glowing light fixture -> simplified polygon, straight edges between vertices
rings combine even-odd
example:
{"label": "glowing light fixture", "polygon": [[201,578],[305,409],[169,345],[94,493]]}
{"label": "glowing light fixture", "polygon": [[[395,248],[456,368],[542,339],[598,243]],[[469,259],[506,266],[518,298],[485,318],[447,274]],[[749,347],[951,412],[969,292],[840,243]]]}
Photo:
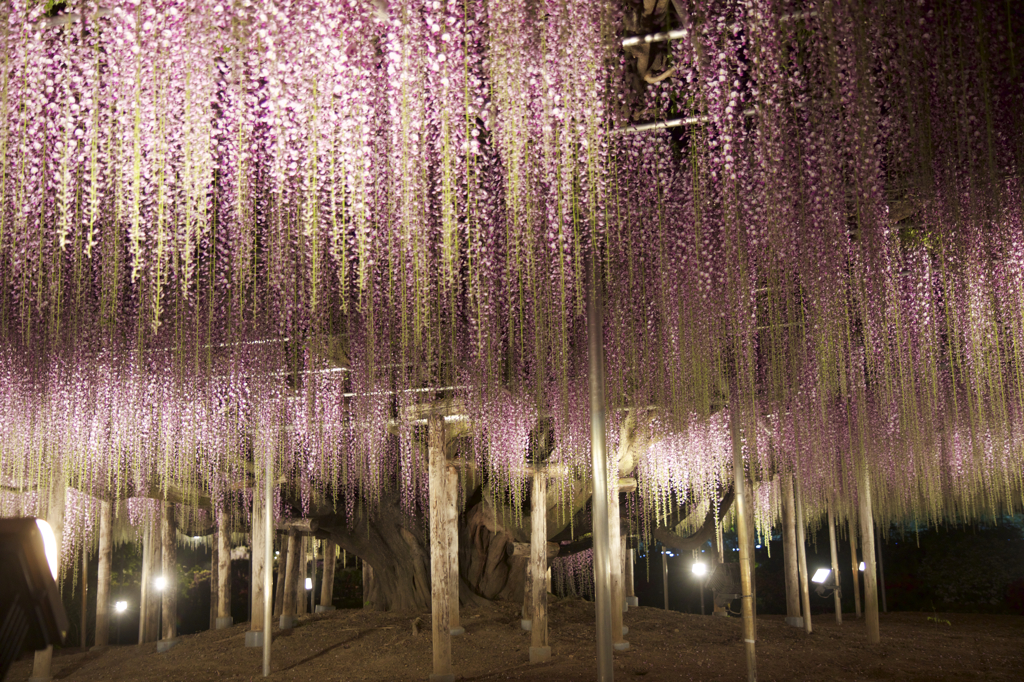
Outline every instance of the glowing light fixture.
{"label": "glowing light fixture", "polygon": [[156,589],[161,591],[166,588],[167,583],[167,579],[163,576],[158,576],[155,581],[155,585]]}
{"label": "glowing light fixture", "polygon": [[701,562],[695,562],[692,566],[692,573],[697,576],[703,576],[707,574],[707,565]]}
{"label": "glowing light fixture", "polygon": [[822,568],[818,568],[811,579],[812,582],[820,584],[824,584],[828,578],[831,572],[831,569]]}
{"label": "glowing light fixture", "polygon": [[859,565],[859,569],[861,572],[865,571],[865,562],[861,561]]}
{"label": "glowing light fixture", "polygon": [[42,519],[36,519],[36,524],[42,536],[44,545],[45,556],[54,580],[57,579],[59,564],[58,550],[55,535],[51,527],[48,522]]}
{"label": "glowing light fixture", "polygon": [[117,601],[115,604],[115,608],[116,612],[121,613],[126,612],[128,605],[126,601]]}
{"label": "glowing light fixture", "polygon": [[308,577],[305,580],[305,589],[307,590],[311,590],[312,588],[312,579]]}

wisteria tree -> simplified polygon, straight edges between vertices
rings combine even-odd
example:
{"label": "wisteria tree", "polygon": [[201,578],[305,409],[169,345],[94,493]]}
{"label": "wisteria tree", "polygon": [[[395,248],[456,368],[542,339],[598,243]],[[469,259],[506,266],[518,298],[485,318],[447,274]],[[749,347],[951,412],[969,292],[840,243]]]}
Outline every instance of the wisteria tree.
{"label": "wisteria tree", "polygon": [[[969,520],[1020,508],[1024,457],[1024,119],[1020,45],[1024,15],[1019,4],[965,0],[894,2],[818,0],[504,0],[156,0],[6,1],[0,4],[0,499],[4,511],[42,511],[54,487],[74,489],[82,502],[157,497],[227,515],[242,529],[268,457],[282,476],[277,513],[319,516],[321,532],[380,569],[379,607],[423,606],[427,595],[425,414],[441,409],[448,418],[447,455],[459,468],[464,598],[512,598],[523,578],[504,546],[529,537],[526,471],[542,463],[564,472],[549,489],[548,537],[580,549],[590,529],[585,303],[590,265],[604,304],[612,471],[637,483],[622,495],[623,523],[634,536],[671,543],[719,524],[731,498],[730,418],[738,425],[760,533],[778,519],[781,474],[796,474],[812,518],[830,506],[844,520],[856,510],[858,472],[867,472],[879,520]],[[90,525],[65,531],[65,550],[80,547]],[[673,40],[625,41],[630,36],[669,31]]]}

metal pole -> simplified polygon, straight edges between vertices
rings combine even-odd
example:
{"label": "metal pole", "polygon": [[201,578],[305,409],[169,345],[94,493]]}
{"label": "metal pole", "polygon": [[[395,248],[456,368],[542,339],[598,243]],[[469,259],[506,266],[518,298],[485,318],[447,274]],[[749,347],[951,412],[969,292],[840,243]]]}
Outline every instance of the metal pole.
{"label": "metal pole", "polygon": [[264,610],[263,627],[263,677],[269,677],[271,670],[271,661],[273,588],[272,577],[274,529],[273,506],[272,494],[273,490],[273,471],[272,450],[268,449],[266,456],[264,518],[265,527],[264,558],[264,599],[263,606]]}
{"label": "metal pole", "polygon": [[802,485],[799,477],[794,475],[794,481],[796,508],[797,550],[801,600],[802,600],[804,628],[807,635],[812,633],[812,620],[810,611],[809,580],[806,557],[805,517],[802,501]]}
{"label": "metal pole", "polygon": [[755,644],[756,638],[753,604],[753,559],[750,555],[750,548],[753,544],[749,542],[751,530],[746,526],[748,522],[745,477],[741,447],[740,425],[737,404],[737,390],[735,386],[731,392],[729,414],[734,475],[734,492],[736,523],[739,547],[740,571],[743,611],[742,609],[744,644],[746,657],[748,682],[756,682],[756,657]]}
{"label": "metal pole", "polygon": [[587,306],[589,365],[589,380],[593,484],[592,509],[593,545],[595,588],[596,632],[598,682],[612,682],[614,678],[612,644],[611,601],[611,572],[609,542],[608,507],[608,470],[605,437],[605,413],[603,339],[603,320],[601,296],[598,281],[598,263],[595,253],[589,265],[589,288]]}
{"label": "metal pole", "polygon": [[662,545],[662,568],[663,586],[664,610],[669,610],[668,578],[667,548]]}
{"label": "metal pole", "polygon": [[880,586],[880,594],[883,613],[887,613],[887,606],[885,582],[884,571],[884,565],[882,553],[881,531],[876,535],[877,551],[877,557]]}

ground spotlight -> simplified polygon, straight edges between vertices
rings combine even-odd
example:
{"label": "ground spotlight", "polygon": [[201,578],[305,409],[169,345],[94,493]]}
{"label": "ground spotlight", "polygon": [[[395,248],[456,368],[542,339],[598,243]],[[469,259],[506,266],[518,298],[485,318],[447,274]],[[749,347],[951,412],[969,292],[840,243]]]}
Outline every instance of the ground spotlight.
{"label": "ground spotlight", "polygon": [[695,562],[692,566],[692,573],[696,576],[701,577],[707,575],[707,565],[701,562]]}
{"label": "ground spotlight", "polygon": [[822,568],[818,568],[815,572],[811,579],[812,582],[820,584],[824,584],[829,577],[831,573],[831,569]]}
{"label": "ground spotlight", "polygon": [[115,608],[116,612],[121,613],[126,612],[128,605],[126,601],[116,601]]}
{"label": "ground spotlight", "polygon": [[865,571],[865,562],[861,561],[859,564],[859,569],[861,572]]}
{"label": "ground spotlight", "polygon": [[307,590],[311,590],[313,586],[312,583],[312,579],[308,577],[305,580],[305,589]]}
{"label": "ground spotlight", "polygon": [[155,579],[155,585],[156,589],[160,591],[164,590],[167,584],[167,580],[164,576],[160,576]]}

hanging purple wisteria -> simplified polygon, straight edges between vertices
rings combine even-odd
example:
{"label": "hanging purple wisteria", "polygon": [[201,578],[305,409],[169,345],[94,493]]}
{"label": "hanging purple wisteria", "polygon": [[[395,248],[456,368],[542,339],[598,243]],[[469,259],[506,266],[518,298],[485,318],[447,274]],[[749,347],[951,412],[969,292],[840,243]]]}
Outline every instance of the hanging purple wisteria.
{"label": "hanging purple wisteria", "polygon": [[[555,433],[549,457],[572,473],[555,486],[570,505],[572,485],[589,477],[584,302],[591,263],[603,284],[613,471],[637,477],[643,516],[656,517],[673,505],[705,510],[732,475],[728,415],[739,421],[749,475],[756,480],[758,527],[769,527],[778,507],[777,473],[797,472],[811,517],[830,503],[844,517],[855,502],[854,472],[869,467],[878,518],[971,519],[1021,507],[1024,469],[1024,82],[1020,72],[1024,13],[1012,3],[767,0],[622,1],[316,0],[0,2],[0,498],[35,489],[55,476],[86,494],[120,500],[175,490],[186,505],[206,496],[217,509],[240,504],[266,456],[276,458],[305,509],[329,499],[348,512],[397,491],[408,514],[426,505],[425,461],[414,415],[416,404],[444,398],[464,407],[465,458],[493,482],[490,493],[520,506],[541,429]],[[685,28],[679,40],[622,47],[624,35]]]}

